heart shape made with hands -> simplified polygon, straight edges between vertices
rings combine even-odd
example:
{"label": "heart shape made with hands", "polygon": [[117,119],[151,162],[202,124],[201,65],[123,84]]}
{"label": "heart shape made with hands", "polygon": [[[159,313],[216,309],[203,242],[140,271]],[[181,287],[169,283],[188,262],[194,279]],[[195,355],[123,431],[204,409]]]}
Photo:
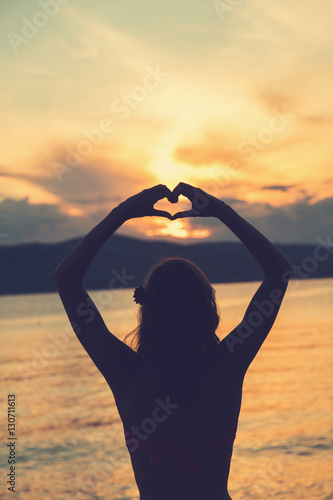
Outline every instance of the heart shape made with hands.
{"label": "heart shape made with hands", "polygon": [[[154,209],[159,210],[167,211],[170,215],[172,219],[170,220],[175,220],[179,218],[186,217],[187,215],[193,208],[192,203],[185,195],[180,194],[178,195],[172,192],[173,193],[169,197],[165,197],[157,201],[154,205]],[[176,211],[172,214],[169,209],[170,209],[170,204],[176,205]],[[186,199],[179,201],[179,195]],[[178,212],[179,216],[174,218],[174,217]]]}

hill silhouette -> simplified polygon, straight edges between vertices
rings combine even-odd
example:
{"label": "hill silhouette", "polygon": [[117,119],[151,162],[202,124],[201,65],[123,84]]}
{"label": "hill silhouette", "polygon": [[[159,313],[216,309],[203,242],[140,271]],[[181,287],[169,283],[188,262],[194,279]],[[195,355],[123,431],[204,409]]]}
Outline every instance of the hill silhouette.
{"label": "hill silhouette", "polygon": [[[175,256],[189,259],[200,267],[212,283],[246,282],[262,280],[264,276],[262,270],[244,246],[238,242],[214,242],[183,245],[153,240],[142,240],[115,234],[103,246],[91,264],[84,281],[85,289],[92,290],[125,287],[133,288],[141,283],[150,266],[161,256]],[[56,286],[52,279],[52,273],[59,263],[81,238],[77,238],[58,243],[32,243],[0,247],[0,295],[56,292]],[[333,277],[333,258],[331,252],[326,260],[317,261],[314,257],[316,245],[306,244],[275,244],[295,267],[293,279],[308,279]],[[322,248],[321,255],[325,254]]]}

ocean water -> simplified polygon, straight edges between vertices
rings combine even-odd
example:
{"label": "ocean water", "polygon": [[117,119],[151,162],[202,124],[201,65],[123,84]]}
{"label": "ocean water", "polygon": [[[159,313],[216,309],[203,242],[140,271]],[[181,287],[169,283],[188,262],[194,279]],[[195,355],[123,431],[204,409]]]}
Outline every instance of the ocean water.
{"label": "ocean water", "polygon": [[[1,398],[0,417],[2,438],[0,498],[79,500],[138,500],[139,496],[122,432],[122,426],[110,389],[79,343],[69,325],[65,312],[57,294],[0,296],[1,331]],[[245,380],[242,406],[229,479],[229,490],[233,500],[295,499],[324,500],[333,499],[332,431],[333,279],[291,281],[277,319],[269,335],[247,373]],[[132,299],[133,289],[90,292],[110,330],[121,339],[136,326],[137,306]],[[221,313],[221,323],[217,332],[221,339],[240,322],[251,298],[260,283],[214,284]],[[15,494],[7,490],[9,442],[7,415],[7,398],[15,394],[15,468]]]}

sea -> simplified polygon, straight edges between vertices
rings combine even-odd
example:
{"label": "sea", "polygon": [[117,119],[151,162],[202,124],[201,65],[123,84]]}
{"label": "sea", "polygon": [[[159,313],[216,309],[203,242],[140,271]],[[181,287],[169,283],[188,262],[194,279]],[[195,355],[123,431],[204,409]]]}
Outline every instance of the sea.
{"label": "sea", "polygon": [[[0,401],[1,457],[0,498],[31,500],[140,500],[123,434],[123,427],[110,389],[80,344],[71,328],[58,293],[0,296],[0,322],[1,397]],[[333,500],[332,371],[333,347],[333,279],[303,279],[290,282],[275,324],[249,369],[245,378],[242,404],[229,477],[229,491],[233,500],[296,500]],[[138,305],[133,301],[133,289],[89,291],[111,332],[121,339],[137,325]],[[247,307],[260,282],[213,284],[222,318],[217,333],[222,340],[241,320]]]}

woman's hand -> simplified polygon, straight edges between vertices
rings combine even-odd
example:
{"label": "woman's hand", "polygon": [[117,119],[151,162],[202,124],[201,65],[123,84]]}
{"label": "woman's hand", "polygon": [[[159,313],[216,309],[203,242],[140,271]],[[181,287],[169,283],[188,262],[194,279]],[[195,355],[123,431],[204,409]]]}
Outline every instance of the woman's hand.
{"label": "woman's hand", "polygon": [[169,188],[161,184],[151,188],[145,189],[139,193],[130,197],[116,207],[117,211],[129,219],[147,216],[159,216],[168,218],[169,220],[173,220],[172,215],[165,211],[157,210],[152,207],[158,201],[166,197],[172,203],[174,198]]}
{"label": "woman's hand", "polygon": [[226,206],[222,201],[207,193],[201,189],[182,182],[180,182],[174,189],[172,192],[172,202],[178,202],[178,196],[181,194],[188,198],[192,203],[192,207],[190,211],[178,212],[172,216],[173,220],[186,217],[215,217],[219,209]]}

